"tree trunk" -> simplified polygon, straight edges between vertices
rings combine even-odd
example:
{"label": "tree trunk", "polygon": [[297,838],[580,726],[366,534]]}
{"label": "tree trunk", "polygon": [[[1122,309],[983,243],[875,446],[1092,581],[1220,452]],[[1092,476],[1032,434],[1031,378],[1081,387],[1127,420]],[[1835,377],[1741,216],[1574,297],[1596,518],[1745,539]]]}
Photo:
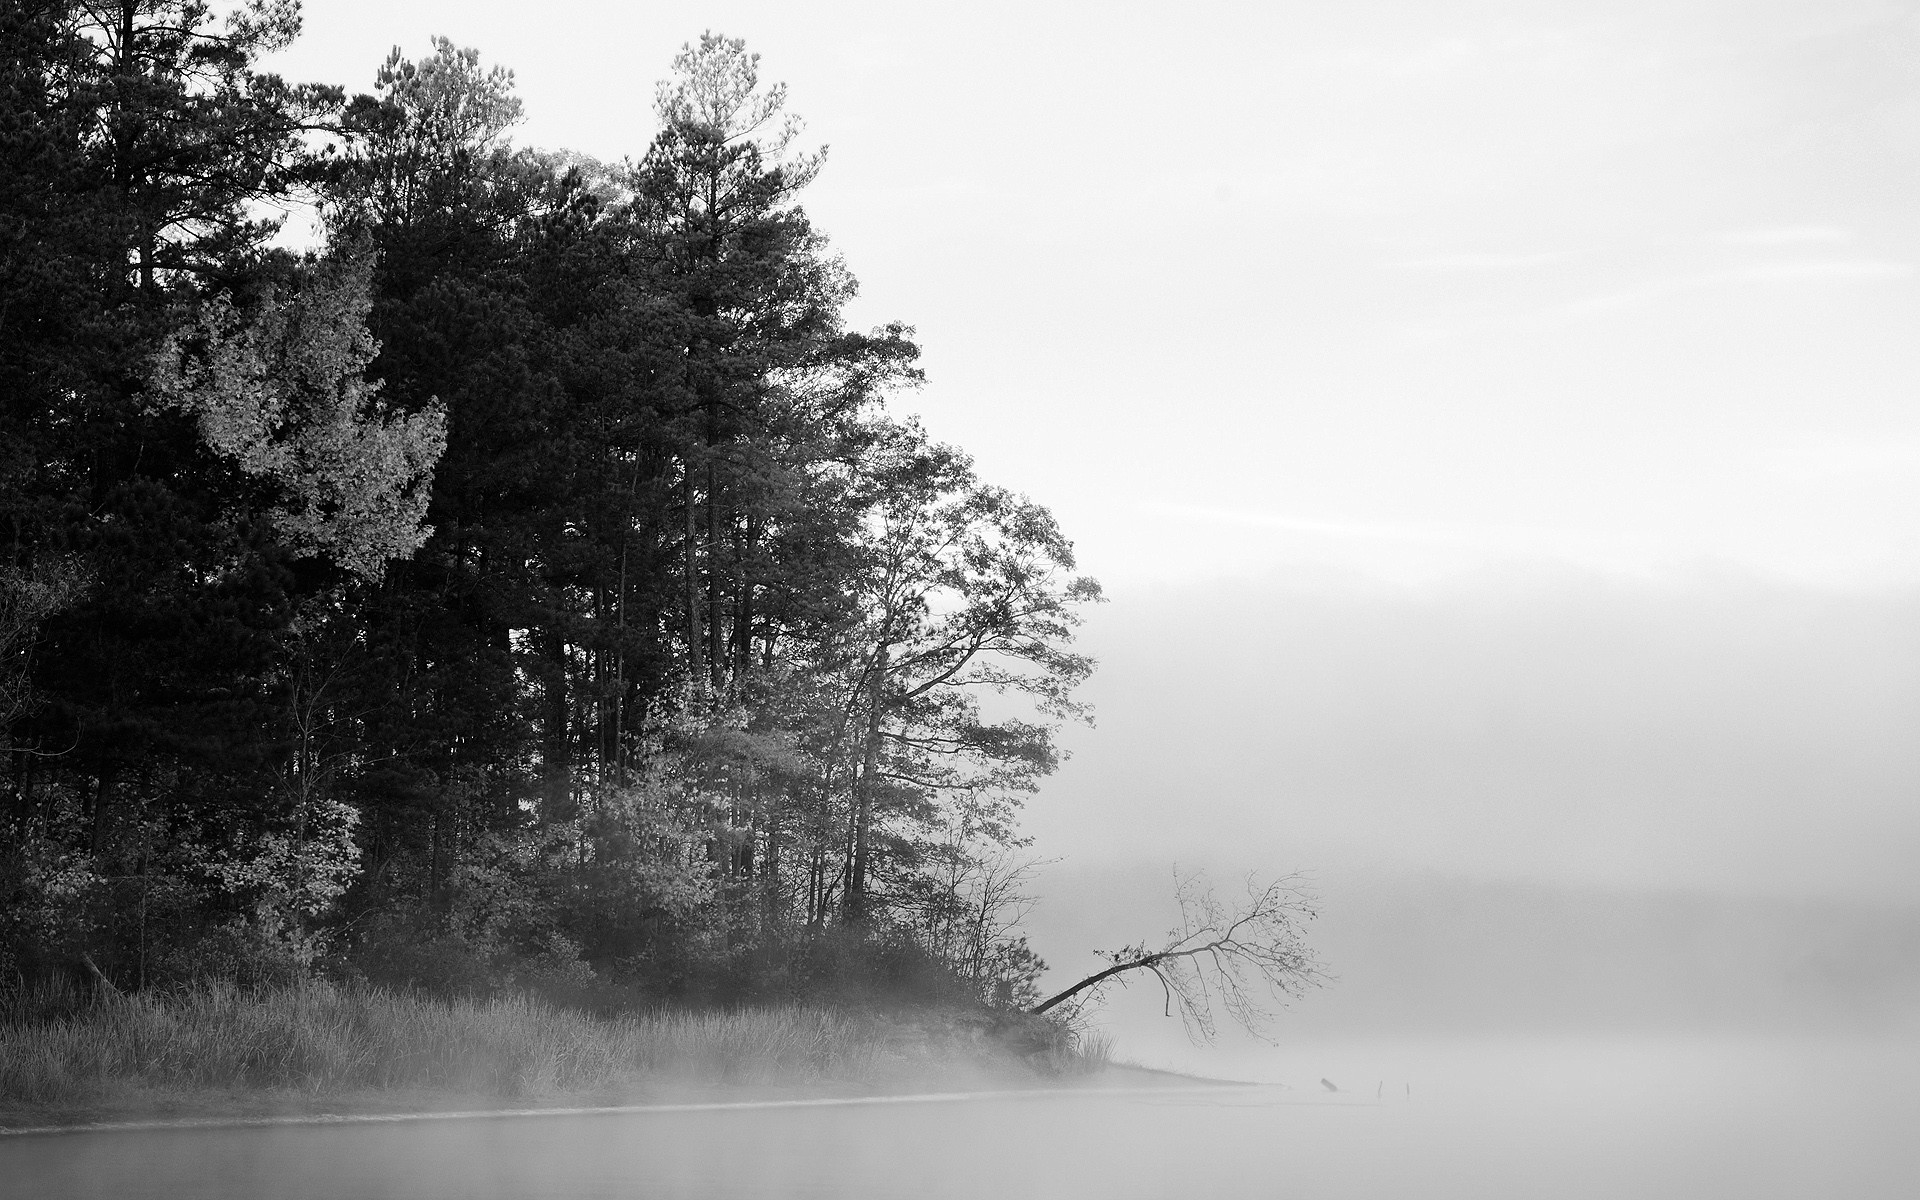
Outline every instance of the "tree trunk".
{"label": "tree trunk", "polygon": [[756,521],[748,516],[745,527],[736,540],[735,556],[737,583],[737,593],[734,604],[733,658],[737,674],[743,677],[751,670],[753,657],[752,636],[753,608],[753,586],[750,569],[751,556],[757,539]]}
{"label": "tree trunk", "polygon": [[694,465],[690,455],[686,462],[683,480],[685,515],[685,581],[689,678],[698,682],[705,672],[697,555],[697,514],[695,500]]}
{"label": "tree trunk", "polygon": [[876,783],[883,714],[884,685],[890,660],[890,648],[882,648],[869,683],[868,717],[860,772],[854,783],[853,844],[845,901],[847,923],[858,927],[866,925],[870,918],[867,884],[869,872],[873,815],[873,794]]}
{"label": "tree trunk", "polygon": [[710,453],[707,465],[706,539],[709,559],[707,585],[707,657],[714,686],[718,689],[724,681],[727,662],[724,624],[722,620],[724,585],[717,554],[723,541],[720,536],[721,505],[718,501],[718,480],[717,465]]}
{"label": "tree trunk", "polygon": [[545,691],[546,727],[544,731],[543,777],[549,814],[556,819],[567,820],[573,815],[572,790],[572,750],[568,688],[568,664],[565,645],[558,631],[543,631],[541,651],[548,664]]}
{"label": "tree trunk", "polygon": [[1043,1013],[1075,995],[1112,977],[1131,970],[1150,967],[1168,957],[1164,954],[1152,954],[1140,958],[1117,964],[1084,979],[1038,1004],[1028,1011],[1036,1015]]}
{"label": "tree trunk", "polygon": [[117,772],[113,766],[103,766],[96,780],[96,787],[90,814],[90,851],[96,859],[104,854],[114,821],[113,804],[114,778]]}
{"label": "tree trunk", "polygon": [[771,929],[780,923],[780,871],[781,829],[779,800],[777,794],[769,799],[766,817],[766,833],[760,871],[760,891],[763,909],[763,923]]}

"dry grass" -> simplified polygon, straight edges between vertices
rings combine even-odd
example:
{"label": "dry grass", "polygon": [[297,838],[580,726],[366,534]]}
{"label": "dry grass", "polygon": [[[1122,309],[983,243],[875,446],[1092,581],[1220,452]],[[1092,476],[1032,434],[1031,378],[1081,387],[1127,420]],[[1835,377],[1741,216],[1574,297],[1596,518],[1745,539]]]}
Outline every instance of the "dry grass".
{"label": "dry grass", "polygon": [[928,1036],[917,1026],[870,1015],[799,1006],[708,1012],[663,1011],[619,1018],[594,1017],[522,997],[450,1001],[380,990],[343,989],[317,983],[295,988],[253,991],[213,983],[178,993],[106,999],[50,1018],[17,1001],[0,1020],[0,1105],[26,1109],[106,1104],[124,1093],[292,1092],[317,1097],[354,1092],[400,1090],[521,1097],[605,1091],[651,1080],[736,1084],[856,1082],[949,1064],[1077,1075],[1105,1063],[1104,1043],[1077,1052],[1062,1045],[1022,1066],[989,1039]]}

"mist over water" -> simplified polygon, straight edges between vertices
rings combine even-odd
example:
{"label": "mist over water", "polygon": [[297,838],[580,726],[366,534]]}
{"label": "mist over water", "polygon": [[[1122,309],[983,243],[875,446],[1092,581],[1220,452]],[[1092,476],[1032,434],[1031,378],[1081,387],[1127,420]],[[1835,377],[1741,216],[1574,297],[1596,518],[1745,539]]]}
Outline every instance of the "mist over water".
{"label": "mist over water", "polygon": [[[1323,707],[1312,745],[1296,720],[1331,679],[1364,691],[1355,671],[1323,669],[1301,682],[1271,664],[1309,660],[1302,643],[1276,649],[1258,695],[1216,672],[1211,690],[1192,681],[1221,660],[1162,646],[1109,664],[1127,698],[1038,813],[1059,813],[1083,837],[1042,836],[1041,848],[1076,852],[1038,873],[1027,931],[1061,987],[1100,963],[1091,952],[1158,935],[1172,922],[1172,867],[1206,868],[1225,891],[1248,869],[1309,869],[1323,904],[1309,936],[1334,978],[1275,1016],[1270,1045],[1225,1030],[1213,1046],[1192,1043],[1149,979],[1114,993],[1093,1021],[1135,1062],[1251,1084],[1240,1088],[376,1125],[148,1132],[0,1139],[0,1197],[304,1198],[821,1197],[1223,1197],[1763,1200],[1913,1197],[1920,1186],[1920,914],[1901,887],[1845,888],[1836,873],[1797,877],[1776,872],[1778,832],[1755,854],[1728,848],[1690,886],[1678,871],[1649,881],[1634,870],[1617,825],[1566,820],[1556,836],[1606,850],[1617,869],[1501,877],[1482,859],[1449,871],[1347,850],[1326,829],[1347,818],[1355,840],[1375,828],[1389,851],[1405,833],[1366,808],[1369,774],[1418,779],[1417,762],[1366,759],[1367,734],[1391,743],[1394,713],[1431,712],[1471,723],[1472,705],[1447,702],[1438,684],[1385,709],[1344,702]],[[1637,812],[1696,807],[1659,732],[1698,708],[1721,712],[1727,736],[1688,726],[1720,747],[1761,746],[1775,766],[1842,755],[1874,706],[1910,704],[1911,689],[1887,671],[1821,724],[1800,721],[1847,691],[1815,666],[1861,659],[1872,628],[1822,622],[1852,655],[1806,638],[1755,658],[1747,634],[1685,635],[1709,661],[1800,664],[1749,700],[1732,684],[1652,722],[1640,743],[1615,736],[1641,698],[1674,694],[1646,655],[1591,653],[1561,692],[1586,704],[1561,706],[1523,670],[1477,674],[1482,706],[1524,714],[1523,729],[1594,730],[1602,764],[1642,763]],[[1344,776],[1327,775],[1330,803],[1298,842],[1284,836],[1295,802],[1261,815],[1231,792],[1235,778],[1269,782],[1301,758],[1332,764],[1345,752]],[[1826,820],[1830,843],[1898,850],[1907,820],[1839,794],[1822,817],[1791,795],[1744,810],[1749,822]],[[1230,786],[1172,794],[1122,791],[1130,755],[1146,750]],[[1908,752],[1875,733],[1855,758],[1875,767],[1878,796],[1906,788]],[[1423,796],[1441,818],[1492,831],[1487,805],[1460,804],[1460,769]],[[1109,786],[1102,809],[1075,802],[1072,770]],[[1548,843],[1526,826],[1494,850],[1520,860]],[[1160,827],[1193,832],[1192,840],[1148,847]],[[1589,678],[1627,678],[1603,705]],[[1532,756],[1520,782],[1549,777],[1550,759]],[[1556,770],[1572,774],[1596,758],[1571,754]],[[1803,797],[1809,772],[1780,772]],[[1172,731],[1156,746],[1134,726]],[[1440,680],[1442,670],[1393,677]]]}
{"label": "mist over water", "polygon": [[[1729,1040],[1700,1036],[1678,1039],[1486,1039],[1317,1043],[1254,1064],[1297,1076],[1247,1088],[582,1117],[485,1120],[402,1125],[126,1133],[0,1142],[0,1195],[27,1197],[227,1198],[280,1196],[303,1200],[584,1197],[1328,1197],[1590,1198],[1632,1196],[1686,1200],[1909,1196],[1920,1177],[1920,1097],[1913,1085],[1920,1058],[1913,1041]],[[1330,1093],[1313,1074],[1322,1070],[1344,1090]]]}
{"label": "mist over water", "polygon": [[1662,583],[1567,575],[1469,581],[1425,590],[1310,580],[1293,587],[1179,587],[1103,617],[1102,728],[1084,738],[1040,822],[1076,853],[1041,870],[1029,933],[1063,986],[1099,962],[1090,952],[1154,937],[1173,924],[1172,868],[1204,869],[1227,891],[1247,872],[1306,871],[1323,904],[1309,935],[1333,978],[1276,1015],[1269,1046],[1226,1030],[1214,1046],[1193,1045],[1150,979],[1113,995],[1096,1019],[1130,1057],[1159,1067],[1289,1086],[1287,1097],[1362,1101],[1371,1123],[1322,1128],[1248,1170],[1269,1172],[1267,1185],[1208,1182],[1220,1194],[1331,1196],[1908,1196],[1920,1193],[1920,1161],[1908,1147],[1920,1121],[1920,906],[1912,894],[1914,666],[1910,596],[1848,596],[1728,576]]}
{"label": "mist over water", "polygon": [[[1336,978],[1277,1015],[1267,1044],[1227,1031],[1211,1046],[1191,1042],[1149,981],[1115,993],[1096,1019],[1130,1059],[1248,1086],[886,1100],[867,1103],[356,1125],[121,1132],[0,1139],[0,1198],[223,1200],[271,1196],[302,1200],[559,1200],[563,1198],[1215,1197],[1737,1200],[1912,1197],[1920,1181],[1920,991],[1915,978],[1920,917],[1896,906],[1492,883],[1428,873],[1324,873],[1314,939]],[[1030,928],[1065,978],[1081,967],[1069,947],[1100,947],[1165,926],[1166,871],[1147,864],[1051,871]]]}
{"label": "mist over water", "polygon": [[[1114,993],[1094,1024],[1118,1036],[1123,1057],[1246,1085],[886,1100],[859,1103],[334,1126],[148,1131],[0,1139],[0,1197],[42,1198],[543,1200],[547,1198],[1227,1197],[1736,1200],[1913,1196],[1920,1180],[1920,1037],[1912,949],[1920,921],[1901,908],[1484,883],[1433,875],[1362,873],[1321,878],[1326,910],[1314,938],[1336,972],[1329,985],[1276,1014],[1268,1044],[1225,1030],[1213,1045],[1190,1041],[1150,983]],[[1121,931],[1153,930],[1166,914],[1155,867],[1052,872],[1052,885],[1075,902],[1039,909],[1032,928],[1042,947],[1109,944]]]}
{"label": "mist over water", "polygon": [[1172,868],[1205,868],[1225,892],[1247,871],[1307,870],[1323,903],[1308,933],[1333,978],[1275,1016],[1270,1045],[1225,1030],[1213,1046],[1192,1043],[1150,979],[1113,993],[1094,1019],[1127,1060],[1249,1085],[1242,1088],[328,1127],[172,1131],[0,1139],[0,1197],[306,1198],[819,1197],[1223,1197],[1759,1200],[1920,1195],[1920,917],[1903,862],[1912,843],[1913,746],[1893,731],[1915,714],[1911,596],[1887,603],[1798,592],[1594,590],[1415,594],[1179,597],[1143,615],[1114,614],[1097,696],[1102,723],[1032,812],[1039,853],[1065,855],[1037,873],[1027,932],[1060,988],[1100,965],[1093,952],[1157,936],[1173,922]]}
{"label": "mist over water", "polygon": [[[1028,815],[1040,848],[1075,870],[1137,863],[1211,865],[1223,872],[1308,870],[1354,874],[1398,867],[1470,877],[1630,890],[1794,897],[1840,896],[1920,905],[1912,864],[1920,850],[1920,739],[1920,593],[1833,591],[1709,568],[1658,578],[1633,578],[1531,563],[1407,587],[1304,567],[1245,582],[1208,581],[1121,594],[1093,617],[1083,642],[1101,663],[1086,689],[1099,725],[1069,732],[1073,757]],[[1071,888],[1049,883],[1043,894],[1071,904]]]}
{"label": "mist over water", "polygon": [[[1065,732],[1074,757],[1032,802],[1024,826],[1044,858],[1026,931],[1061,988],[1172,923],[1172,868],[1206,868],[1225,891],[1247,872],[1310,871],[1323,908],[1309,935],[1333,978],[1274,1017],[1269,1044],[1233,1032],[1199,1046],[1141,977],[1091,1018],[1128,1060],[1247,1086],[380,1124],[0,1137],[0,1200],[687,1197],[1201,1197],[1766,1200],[1920,1197],[1920,659],[1915,420],[1915,26],[1885,5],[1791,1],[1780,5],[1248,6],[1193,17],[1171,6],[874,15],[851,6],[747,6],[737,19],[837,151],[810,206],[869,285],[860,321],[908,317],[927,331],[928,428],[977,452],[986,473],[1051,505],[1113,600],[1084,629],[1099,727]],[[533,140],[629,154],[634,113],[603,86],[664,55],[709,19],[680,5],[557,18],[432,0],[416,7],[574,104]],[[400,34],[346,1],[309,7],[320,65],[287,76],[360,80]],[[1195,224],[1258,236],[1192,237]]]}
{"label": "mist over water", "polygon": [[[1327,981],[1277,1012],[1270,1031],[1277,1040],[1526,1036],[1895,1036],[1920,1032],[1920,908],[1898,903],[1488,880],[1421,871],[1355,868],[1307,873],[1320,905],[1307,937],[1329,970]],[[1176,918],[1167,863],[1143,861],[1103,866],[1050,865],[1039,878],[1043,898],[1027,921],[1034,943],[1054,967],[1048,982],[1074,980],[1099,964],[1094,951],[1157,935]],[[1116,1032],[1125,1054],[1202,1071],[1178,1020],[1166,1019],[1161,992],[1149,981],[1110,994],[1096,1021]],[[1225,893],[1238,881],[1231,869],[1217,862],[1209,873]],[[1238,1044],[1228,1028],[1214,1058]]]}

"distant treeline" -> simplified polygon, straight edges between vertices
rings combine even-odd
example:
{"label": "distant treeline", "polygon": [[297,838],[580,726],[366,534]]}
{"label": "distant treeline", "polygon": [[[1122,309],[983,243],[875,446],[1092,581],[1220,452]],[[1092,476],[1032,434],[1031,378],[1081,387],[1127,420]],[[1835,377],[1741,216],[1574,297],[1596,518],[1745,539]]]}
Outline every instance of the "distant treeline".
{"label": "distant treeline", "polygon": [[[796,994],[853,976],[883,986],[930,978],[1004,1002],[1030,993],[1037,962],[1017,935],[1017,805],[1057,763],[1053,734],[1092,664],[1069,649],[1079,609],[1100,596],[1046,509],[977,478],[968,457],[885,410],[886,397],[919,382],[910,328],[848,329],[854,281],[796,201],[823,161],[794,147],[798,124],[741,43],[708,35],[685,49],[657,93],[658,135],[617,166],[508,141],[521,110],[510,73],[440,39],[417,61],[393,52],[369,95],[285,82],[257,65],[298,33],[295,0],[248,0],[224,17],[197,0],[10,0],[0,11],[0,798],[0,974],[80,971],[125,990],[210,976],[269,982],[316,972],[445,989],[617,987],[651,997]],[[276,245],[286,211],[318,214],[311,251]]]}

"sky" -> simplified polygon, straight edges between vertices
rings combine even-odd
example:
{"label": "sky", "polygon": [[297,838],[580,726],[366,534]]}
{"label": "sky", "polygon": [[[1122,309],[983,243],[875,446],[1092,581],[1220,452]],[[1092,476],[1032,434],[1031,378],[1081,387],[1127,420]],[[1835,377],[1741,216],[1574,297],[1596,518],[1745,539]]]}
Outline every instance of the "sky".
{"label": "sky", "polygon": [[482,3],[307,0],[305,35],[273,67],[364,91],[390,46],[419,57],[438,33],[514,69],[528,116],[516,139],[615,160],[641,154],[653,130],[652,91],[680,45],[708,29],[746,38],[830,157],[803,203],[863,283],[851,320],[916,325],[930,382],[898,404],[976,456],[982,474],[1050,505],[1111,598],[1087,623],[1098,725],[1067,733],[1074,757],[1029,809],[1036,852],[1084,864],[1204,861],[1223,869],[1436,870],[1476,879],[1920,902],[1920,279],[1920,5],[1841,0],[1058,4]]}

